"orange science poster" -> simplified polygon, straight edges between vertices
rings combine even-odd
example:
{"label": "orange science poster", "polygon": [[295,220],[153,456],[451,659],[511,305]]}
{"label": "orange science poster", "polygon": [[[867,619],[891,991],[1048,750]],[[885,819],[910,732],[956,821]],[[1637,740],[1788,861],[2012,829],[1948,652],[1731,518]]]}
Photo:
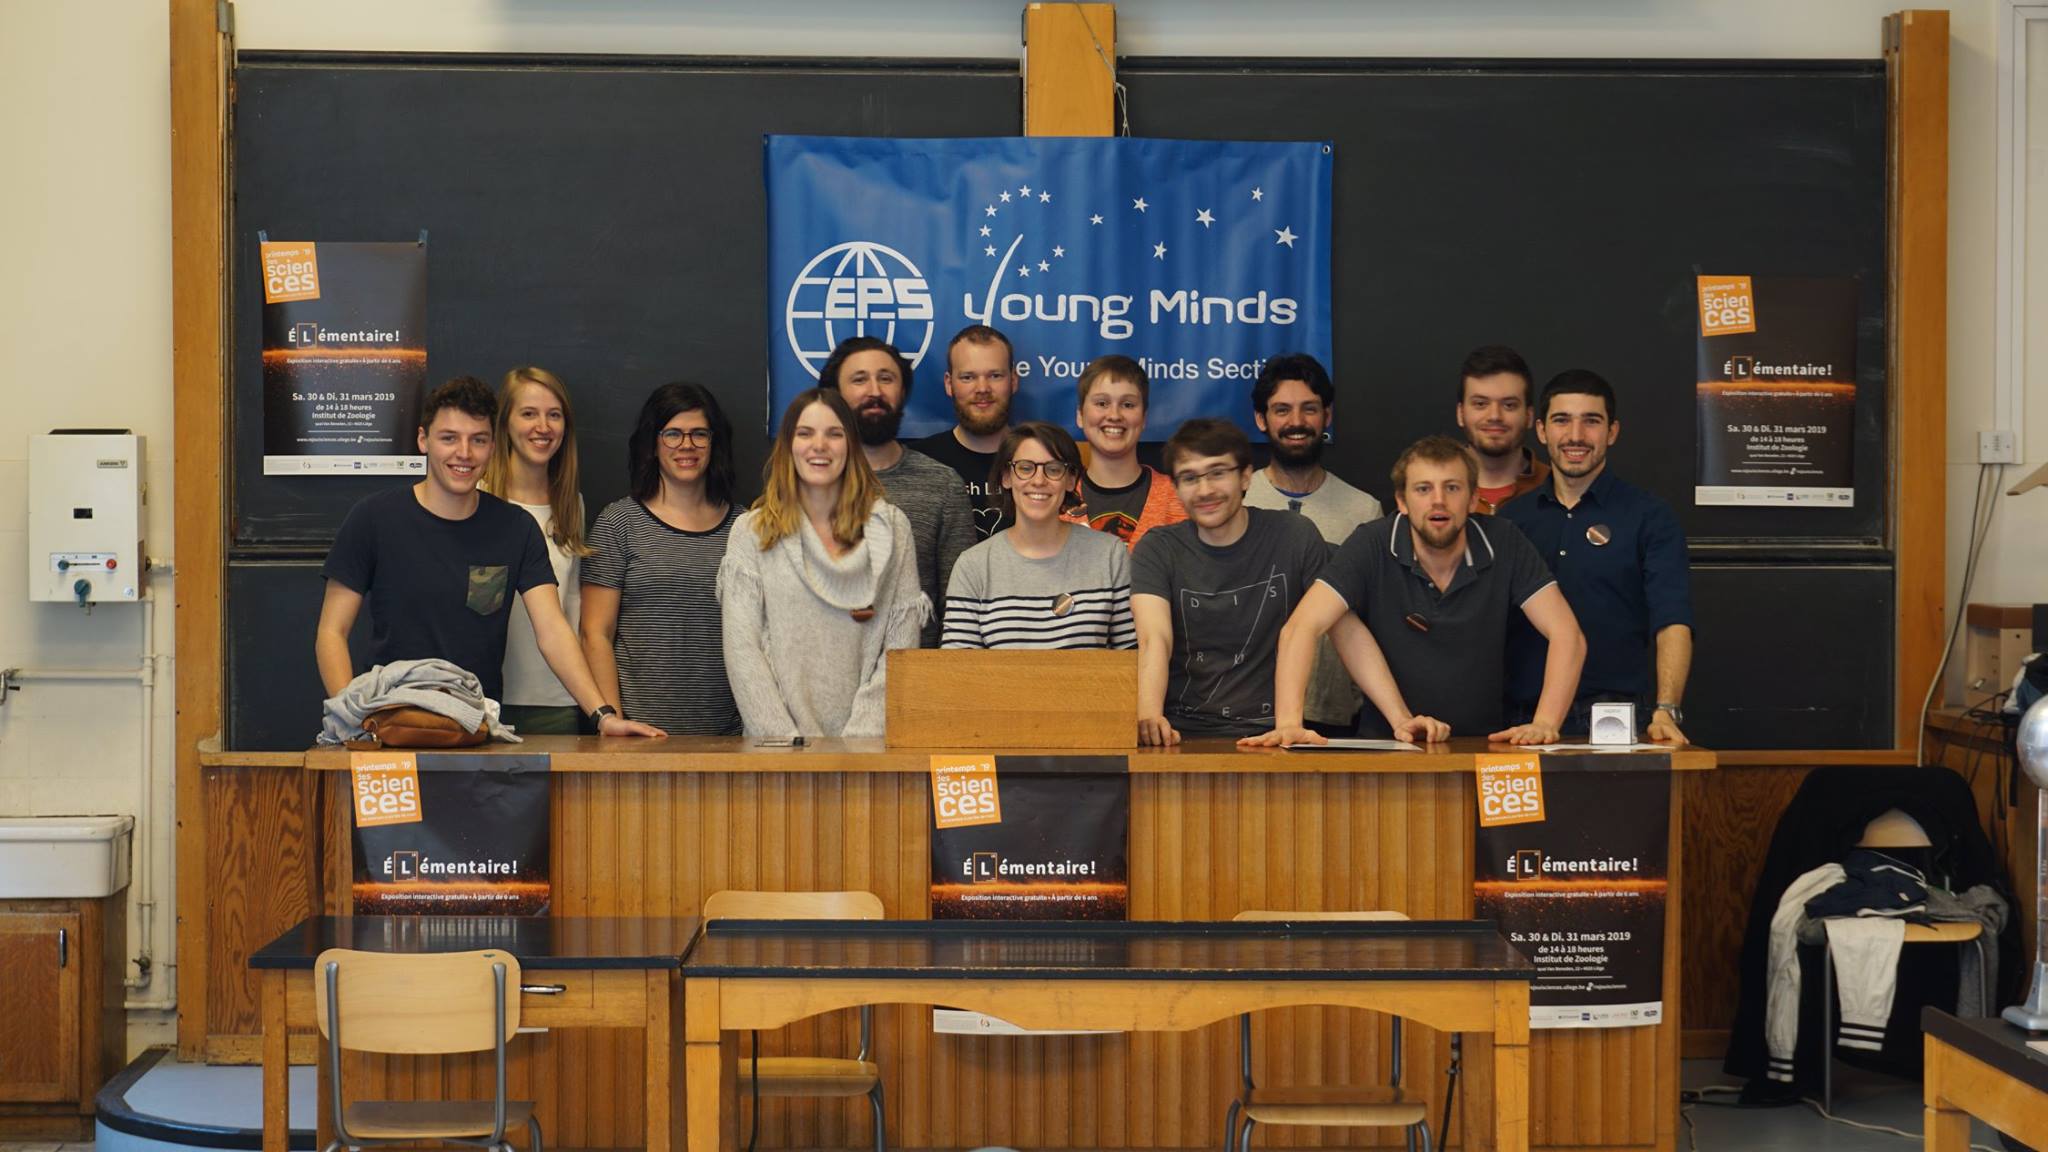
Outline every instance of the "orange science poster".
{"label": "orange science poster", "polygon": [[1664,1021],[1663,960],[1669,854],[1670,757],[1665,753],[1529,754],[1481,756],[1474,782],[1478,794],[1474,854],[1474,915],[1497,923],[1502,935],[1535,965],[1530,1014],[1533,1028],[1604,1028],[1655,1025]]}
{"label": "orange science poster", "polygon": [[1859,283],[1855,278],[1805,278],[1702,274],[1697,276],[1697,440],[1695,504],[1846,508],[1855,505],[1854,446],[1856,428]]}
{"label": "orange science poster", "polygon": [[546,915],[551,899],[549,757],[544,754],[481,755],[383,750],[351,753],[351,788],[353,836],[353,911],[359,915]]}
{"label": "orange science poster", "polygon": [[1128,854],[1129,779],[1126,759],[1119,756],[934,756],[932,759],[931,919],[1032,920],[1124,920],[1129,914]]}

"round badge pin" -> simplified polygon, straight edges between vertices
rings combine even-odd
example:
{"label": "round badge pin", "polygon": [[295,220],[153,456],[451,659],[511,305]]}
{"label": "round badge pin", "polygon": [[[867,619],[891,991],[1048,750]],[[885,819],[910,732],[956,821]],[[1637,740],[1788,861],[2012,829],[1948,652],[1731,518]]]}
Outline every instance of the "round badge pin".
{"label": "round badge pin", "polygon": [[877,613],[872,606],[867,606],[849,610],[848,614],[855,622],[865,623],[873,619]]}
{"label": "round badge pin", "polygon": [[1070,613],[1074,605],[1074,597],[1068,593],[1061,593],[1054,600],[1051,610],[1053,615],[1057,618],[1062,618]]}
{"label": "round badge pin", "polygon": [[1610,528],[1604,524],[1594,524],[1587,529],[1585,535],[1588,542],[1597,547],[1605,546],[1610,543],[1612,536]]}

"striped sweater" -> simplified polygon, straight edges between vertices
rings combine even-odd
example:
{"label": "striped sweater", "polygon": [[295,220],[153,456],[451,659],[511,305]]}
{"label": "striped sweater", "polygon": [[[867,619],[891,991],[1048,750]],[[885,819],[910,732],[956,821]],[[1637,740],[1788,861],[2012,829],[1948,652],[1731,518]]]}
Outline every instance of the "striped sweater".
{"label": "striped sweater", "polygon": [[948,590],[942,648],[1134,648],[1137,640],[1130,606],[1129,552],[1113,536],[1071,528],[1059,554],[1041,560],[1022,557],[1011,544],[1006,530],[964,552],[953,570]]}

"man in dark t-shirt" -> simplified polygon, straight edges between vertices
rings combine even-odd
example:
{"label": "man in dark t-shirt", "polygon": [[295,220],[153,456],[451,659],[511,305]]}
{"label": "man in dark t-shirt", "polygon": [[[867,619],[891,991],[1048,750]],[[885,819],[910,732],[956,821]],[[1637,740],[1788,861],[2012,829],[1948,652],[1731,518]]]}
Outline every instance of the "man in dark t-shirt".
{"label": "man in dark t-shirt", "polygon": [[1140,539],[1132,555],[1132,608],[1140,646],[1139,727],[1141,744],[1168,745],[1188,737],[1240,737],[1267,731],[1274,725],[1274,658],[1281,627],[1328,557],[1328,546],[1305,517],[1245,507],[1243,500],[1251,475],[1251,449],[1245,433],[1225,420],[1199,419],[1186,422],[1166,444],[1162,458],[1191,519],[1152,529]]}
{"label": "man in dark t-shirt", "polygon": [[[1363,620],[1369,635],[1331,633],[1348,668],[1373,667],[1372,658],[1382,659],[1392,681],[1369,675],[1358,684],[1374,707],[1361,710],[1359,735],[1409,739],[1483,735],[1496,742],[1543,745],[1555,741],[1572,699],[1585,650],[1585,639],[1542,557],[1519,531],[1501,519],[1469,514],[1478,468],[1468,449],[1445,436],[1427,437],[1404,452],[1392,470],[1399,514],[1357,527],[1325,567],[1284,630],[1280,645],[1276,732],[1260,743],[1324,742],[1302,724],[1303,691],[1318,638],[1349,615]],[[1534,720],[1509,727],[1502,722],[1505,652],[1509,615],[1517,610],[1549,641],[1549,654]]]}
{"label": "man in dark t-shirt", "polygon": [[977,542],[1006,527],[997,490],[990,482],[995,455],[1009,429],[1011,405],[1017,386],[1013,347],[1005,335],[992,327],[978,324],[962,329],[949,341],[944,386],[955,407],[957,422],[953,428],[910,442],[908,446],[950,467],[961,475],[965,492],[974,511]]}
{"label": "man in dark t-shirt", "polygon": [[603,735],[663,735],[658,729],[619,717],[602,699],[558,599],[548,551],[534,518],[476,487],[492,449],[495,399],[482,381],[461,376],[432,391],[423,408],[417,443],[426,458],[426,478],[411,486],[376,494],[359,502],[344,521],[322,570],[327,582],[315,642],[316,660],[326,693],[338,696],[356,675],[347,637],[365,601],[373,613],[369,664],[428,658],[446,659],[476,676],[486,696],[498,699],[512,601],[517,596],[526,607],[539,646],[550,667]]}

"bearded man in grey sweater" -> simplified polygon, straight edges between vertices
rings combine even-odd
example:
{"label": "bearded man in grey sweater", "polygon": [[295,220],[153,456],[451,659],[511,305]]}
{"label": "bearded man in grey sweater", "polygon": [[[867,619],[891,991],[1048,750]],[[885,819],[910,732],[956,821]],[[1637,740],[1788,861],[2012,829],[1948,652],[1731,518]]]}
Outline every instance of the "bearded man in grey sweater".
{"label": "bearded man in grey sweater", "polygon": [[966,497],[961,476],[950,467],[903,445],[896,439],[912,380],[912,366],[894,345],[873,337],[854,336],[840,342],[820,370],[819,387],[836,389],[856,415],[864,455],[884,487],[888,502],[902,511],[909,522],[920,585],[934,609],[920,633],[920,647],[938,647],[943,628],[942,614],[948,580],[958,557],[976,542],[973,508]]}

